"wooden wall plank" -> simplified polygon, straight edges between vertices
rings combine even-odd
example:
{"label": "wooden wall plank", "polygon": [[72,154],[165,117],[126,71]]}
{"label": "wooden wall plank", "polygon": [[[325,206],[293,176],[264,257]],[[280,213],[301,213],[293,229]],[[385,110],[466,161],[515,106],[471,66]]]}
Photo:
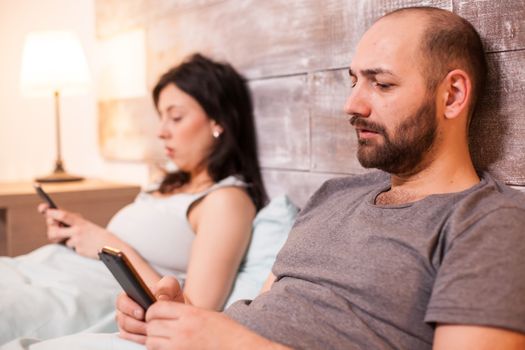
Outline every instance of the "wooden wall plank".
{"label": "wooden wall plank", "polygon": [[119,33],[139,26],[143,26],[149,22],[154,21],[158,18],[168,15],[173,12],[189,8],[204,6],[226,0],[124,0],[95,0],[96,24],[96,33],[99,38],[106,38]]}
{"label": "wooden wall plank", "polygon": [[126,1],[114,0],[95,0],[96,24],[96,33],[99,38],[105,38],[118,33],[124,30],[130,29],[144,24],[146,20],[154,17],[154,9],[149,6],[149,0],[130,0]]}
{"label": "wooden wall plank", "polygon": [[397,9],[416,6],[428,6],[445,9],[451,11],[453,10],[453,0],[371,0],[359,0],[358,10],[353,13],[358,16],[352,20],[356,22],[360,32],[361,32],[360,36],[372,25],[374,21],[385,14]]}
{"label": "wooden wall plank", "polygon": [[356,157],[357,141],[355,130],[349,123],[349,118],[343,111],[344,104],[351,90],[351,83],[347,69],[340,70],[319,72],[309,75],[309,100],[311,104],[311,132],[312,152],[311,169],[317,171],[356,174],[368,171],[359,164]]}
{"label": "wooden wall plank", "polygon": [[504,1],[482,0],[473,1],[469,0],[454,0],[454,12],[468,20],[479,30],[480,34],[484,40],[485,50],[489,52],[498,51],[525,49],[525,1],[521,0]]}
{"label": "wooden wall plank", "polygon": [[[331,31],[323,29],[333,24],[332,17],[337,7],[340,12],[340,1],[332,1],[320,2],[315,0],[295,1],[286,2],[275,0],[262,1],[249,0],[245,1],[229,1],[197,10],[190,9],[162,19],[152,25],[148,30],[149,58],[149,70],[152,81],[161,72],[190,53],[197,51],[227,60],[232,63],[250,78],[302,73],[312,66],[312,60],[320,59],[318,53],[327,47],[319,48],[319,42],[330,43],[325,34]],[[349,45],[348,41],[343,41],[341,45]],[[317,16],[323,11],[327,16]]]}
{"label": "wooden wall plank", "polygon": [[98,103],[99,119],[99,145],[102,155],[106,158],[112,160],[140,161],[145,159],[155,161],[163,157],[163,148],[161,143],[156,136],[158,123],[158,117],[152,103],[150,98],[144,98],[124,99],[120,100],[102,101]]}
{"label": "wooden wall plank", "polygon": [[302,208],[313,193],[321,186],[323,182],[331,178],[344,176],[340,174],[307,172],[264,169],[263,171],[263,179],[270,198],[274,197],[281,194],[287,194],[294,204]]}
{"label": "wooden wall plank", "polygon": [[524,193],[525,195],[525,186],[509,186],[512,187],[514,189],[515,189]]}
{"label": "wooden wall plank", "polygon": [[168,17],[160,18],[148,28],[149,62],[149,82],[156,80],[160,73],[192,52],[198,51],[230,61],[250,78],[295,74],[319,70],[344,67],[348,65],[354,48],[362,34],[377,17],[392,9],[414,5],[432,5],[452,9],[452,0],[423,1],[419,0],[390,1],[386,0],[358,0],[350,2],[339,0],[320,1],[316,0],[289,1],[271,0],[261,1],[253,0],[239,1],[231,0],[210,6],[179,11]]}
{"label": "wooden wall plank", "polygon": [[510,184],[525,185],[525,120],[524,116],[525,106],[525,55],[525,50],[489,54],[489,77],[486,94],[481,102],[481,108],[472,121],[471,130],[471,144],[474,161],[480,168],[488,168],[494,175]]}
{"label": "wooden wall plank", "polygon": [[308,169],[310,153],[309,116],[306,83],[306,75],[251,81],[250,86],[252,91],[258,135],[258,140],[260,160],[263,167],[268,167],[292,169]]}

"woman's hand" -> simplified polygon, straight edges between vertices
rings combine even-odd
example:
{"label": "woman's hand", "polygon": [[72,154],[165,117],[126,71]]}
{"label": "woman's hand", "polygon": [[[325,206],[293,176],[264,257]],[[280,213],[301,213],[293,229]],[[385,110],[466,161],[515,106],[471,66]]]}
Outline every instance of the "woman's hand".
{"label": "woman's hand", "polygon": [[[146,341],[146,323],[144,322],[145,312],[140,306],[123,292],[117,297],[116,307],[117,311],[116,318],[118,324],[121,337],[144,345]],[[184,303],[185,299],[179,283],[174,277],[163,277],[156,285],[153,292],[158,301],[167,301],[170,303]]]}
{"label": "woman's hand", "polygon": [[[40,204],[38,209],[46,218],[48,240],[53,243],[57,243],[66,240],[65,244],[69,247],[74,248],[77,253],[84,256],[92,258],[98,258],[98,251],[106,245],[119,247],[123,244],[118,238],[105,229],[83,218],[81,215],[63,210],[59,209],[51,209],[45,204]],[[64,226],[62,223],[69,225],[69,227]]]}

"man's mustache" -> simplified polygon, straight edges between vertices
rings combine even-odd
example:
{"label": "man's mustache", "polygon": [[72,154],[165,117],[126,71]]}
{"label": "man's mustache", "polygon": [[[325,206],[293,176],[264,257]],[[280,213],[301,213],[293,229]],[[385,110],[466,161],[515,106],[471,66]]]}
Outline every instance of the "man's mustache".
{"label": "man's mustache", "polygon": [[357,128],[364,129],[377,133],[381,134],[385,134],[385,128],[381,125],[377,123],[369,121],[367,119],[357,115],[353,115],[350,120],[350,124],[355,127]]}

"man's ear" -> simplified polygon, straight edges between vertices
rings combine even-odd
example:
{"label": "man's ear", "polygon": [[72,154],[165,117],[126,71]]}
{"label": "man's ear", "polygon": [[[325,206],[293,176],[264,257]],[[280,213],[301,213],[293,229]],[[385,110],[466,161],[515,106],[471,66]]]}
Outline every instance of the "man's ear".
{"label": "man's ear", "polygon": [[472,89],[472,83],[470,78],[464,70],[456,69],[449,72],[442,82],[443,88],[444,116],[448,119],[452,119],[461,115],[468,110],[471,99]]}

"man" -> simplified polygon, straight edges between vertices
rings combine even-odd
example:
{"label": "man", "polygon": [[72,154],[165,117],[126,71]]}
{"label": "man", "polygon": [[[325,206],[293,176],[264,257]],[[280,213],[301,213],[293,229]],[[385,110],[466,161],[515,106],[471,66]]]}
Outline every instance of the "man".
{"label": "man", "polygon": [[393,12],[378,20],[361,39],[350,67],[353,89],[345,107],[358,136],[358,158],[363,166],[383,170],[366,175],[330,180],[319,189],[301,213],[287,242],[279,254],[270,277],[260,296],[251,302],[237,302],[222,315],[191,307],[173,279],[163,279],[157,288],[160,301],[153,305],[146,314],[134,303],[122,294],[118,301],[118,320],[122,337],[146,344],[149,349],[180,348],[286,348],[399,349],[525,349],[525,233],[525,204],[522,196],[495,181],[487,173],[477,173],[470,158],[468,146],[468,126],[484,83],[486,65],[479,36],[468,22],[447,11],[428,8],[413,8]]}

